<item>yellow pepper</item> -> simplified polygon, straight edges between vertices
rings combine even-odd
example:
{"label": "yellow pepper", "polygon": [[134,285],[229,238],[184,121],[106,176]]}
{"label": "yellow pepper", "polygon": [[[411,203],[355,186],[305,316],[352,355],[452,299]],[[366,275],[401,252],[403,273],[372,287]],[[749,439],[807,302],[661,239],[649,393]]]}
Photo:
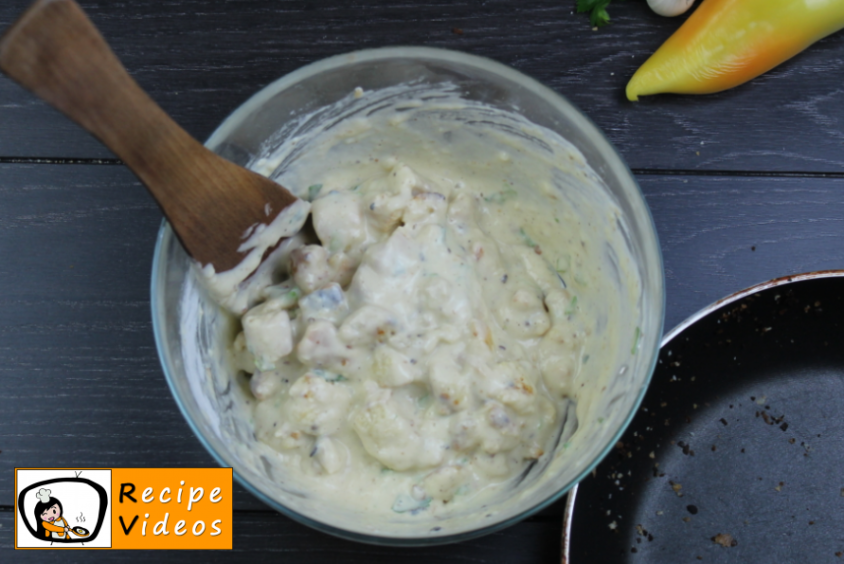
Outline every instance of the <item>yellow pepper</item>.
{"label": "yellow pepper", "polygon": [[627,86],[626,93],[629,100],[636,101],[639,96],[661,93],[700,94],[714,93],[734,87],[760,75],[792,57],[822,38],[844,28],[844,0],[705,0],[676,32],[656,51],[634,75]]}

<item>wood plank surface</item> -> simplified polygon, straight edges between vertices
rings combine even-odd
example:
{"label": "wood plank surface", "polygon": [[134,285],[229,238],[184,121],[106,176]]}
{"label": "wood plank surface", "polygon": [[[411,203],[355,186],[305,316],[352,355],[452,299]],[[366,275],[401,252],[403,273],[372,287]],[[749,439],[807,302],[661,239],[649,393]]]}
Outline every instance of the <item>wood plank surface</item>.
{"label": "wood plank surface", "polygon": [[664,258],[667,294],[665,329],[669,330],[691,314],[720,298],[746,287],[778,277],[804,272],[844,268],[844,180],[838,179],[651,175],[638,178],[654,218]]}
{"label": "wood plank surface", "polygon": [[[13,498],[13,467],[44,466],[208,467],[216,465],[185,423],[164,380],[155,349],[150,314],[149,283],[155,237],[162,218],[156,206],[131,173],[122,166],[0,165],[0,289],[0,501],[1,506]],[[238,485],[235,489],[235,507],[257,509],[266,507]]]}
{"label": "wood plank surface", "polygon": [[[515,564],[552,563],[558,561],[561,519],[523,522],[504,531],[458,545],[434,547],[395,548],[365,545],[328,537],[275,513],[236,512],[234,527],[233,551],[155,551],[154,555],[144,551],[19,551],[14,553],[14,562],[133,562],[154,559],[158,564],[182,563],[189,561],[208,563],[284,563],[299,561],[311,564],[324,564],[355,560],[373,564],[467,564],[502,563]],[[0,511],[0,550],[9,556],[14,545],[13,536],[14,517],[12,511]]]}
{"label": "wood plank surface", "polygon": [[[463,0],[311,2],[295,0],[144,0],[108,2],[80,1],[142,87],[198,139],[205,139],[222,119],[257,90],[286,73],[324,57],[361,48],[412,44],[458,49],[499,60],[537,78],[568,97],[601,127],[634,169],[655,219],[665,263],[667,292],[666,330],[716,299],[760,281],[805,271],[844,268],[844,205],[844,32],[829,38],[769,74],[733,91],[706,97],[663,96],[632,104],[622,94],[629,76],[681,22],[653,16],[643,0],[612,3],[612,26],[593,32],[585,16],[573,14],[574,1]],[[12,552],[14,466],[215,466],[184,421],[167,387],[156,355],[149,310],[149,282],[154,241],[162,215],[133,175],[120,165],[93,163],[114,157],[75,125],[7,79],[0,80],[0,562],[57,561],[145,561],[151,556],[143,552]],[[153,556],[162,562],[547,562],[557,562],[562,503],[501,533],[457,545],[427,549],[392,549],[357,544],[328,537],[278,514],[235,485],[235,550],[229,553],[158,552]],[[0,4],[0,31],[28,5],[30,0],[6,0]],[[76,159],[90,164],[47,164],[44,160]]]}
{"label": "wood plank surface", "polygon": [[[222,119],[259,88],[290,71],[324,57],[361,48],[413,44],[458,49],[499,60],[537,78],[568,97],[601,127],[634,169],[844,172],[844,88],[840,84],[844,63],[844,33],[835,34],[767,75],[732,91],[706,97],[661,96],[635,104],[625,101],[623,89],[632,72],[677,28],[680,20],[656,17],[642,1],[615,2],[611,5],[612,25],[593,32],[585,16],[573,14],[574,0],[513,2],[509,0],[467,1],[433,0],[391,3],[370,0],[330,3],[283,0],[137,0],[133,2],[99,2],[90,0],[81,2],[136,80],[193,135],[204,140]],[[2,76],[0,84],[0,157],[110,157],[110,153],[68,121]],[[0,5],[0,29],[5,28],[28,4],[29,0],[7,0]]]}

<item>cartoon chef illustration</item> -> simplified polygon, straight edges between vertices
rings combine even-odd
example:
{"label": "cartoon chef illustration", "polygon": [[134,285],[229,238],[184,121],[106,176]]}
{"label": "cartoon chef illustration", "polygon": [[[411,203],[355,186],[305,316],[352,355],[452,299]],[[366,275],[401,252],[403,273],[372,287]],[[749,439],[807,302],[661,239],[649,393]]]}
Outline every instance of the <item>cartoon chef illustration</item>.
{"label": "cartoon chef illustration", "polygon": [[47,539],[64,539],[69,538],[68,532],[70,528],[63,516],[63,508],[61,503],[58,499],[51,497],[51,490],[42,488],[35,494],[39,501],[36,505],[34,511],[35,518],[37,525],[37,534],[38,538]]}

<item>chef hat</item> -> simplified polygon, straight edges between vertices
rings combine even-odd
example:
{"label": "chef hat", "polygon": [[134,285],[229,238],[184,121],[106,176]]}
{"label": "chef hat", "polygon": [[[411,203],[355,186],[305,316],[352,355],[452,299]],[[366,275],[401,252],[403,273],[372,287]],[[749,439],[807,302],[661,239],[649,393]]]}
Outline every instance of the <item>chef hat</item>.
{"label": "chef hat", "polygon": [[43,488],[41,488],[36,495],[40,502],[44,503],[48,503],[50,499],[51,494],[51,490]]}

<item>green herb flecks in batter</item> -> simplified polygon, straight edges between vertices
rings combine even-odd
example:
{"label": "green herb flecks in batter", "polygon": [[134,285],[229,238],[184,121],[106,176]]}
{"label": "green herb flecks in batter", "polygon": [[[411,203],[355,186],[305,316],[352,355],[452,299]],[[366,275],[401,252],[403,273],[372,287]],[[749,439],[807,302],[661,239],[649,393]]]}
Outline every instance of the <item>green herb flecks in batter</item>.
{"label": "green herb flecks in batter", "polygon": [[322,184],[315,184],[308,187],[308,200],[312,202],[316,199],[323,186]]}
{"label": "green herb flecks in batter", "polygon": [[397,513],[404,513],[408,512],[414,514],[426,508],[430,505],[432,498],[428,497],[422,500],[417,500],[406,494],[399,494],[396,498],[392,506],[392,510]]}
{"label": "green herb flecks in batter", "polygon": [[524,229],[525,228],[520,228],[519,231],[520,234],[528,246],[533,248],[537,247],[537,243],[528,235]]}
{"label": "green herb flecks in batter", "polygon": [[518,193],[514,189],[509,187],[504,187],[506,188],[502,191],[492,195],[484,197],[484,201],[491,203],[502,204],[507,201],[516,197],[517,197]]}
{"label": "green herb flecks in batter", "polygon": [[313,369],[312,372],[317,376],[331,383],[348,381],[348,378],[340,374],[335,373],[320,369]]}
{"label": "green herb flecks in batter", "polygon": [[575,312],[578,300],[577,296],[573,296],[568,306],[564,312],[565,315],[569,316],[573,314]]}
{"label": "green herb flecks in batter", "polygon": [[633,344],[631,350],[631,354],[635,355],[637,351],[638,348],[641,335],[641,331],[639,327],[636,327],[634,334]]}

